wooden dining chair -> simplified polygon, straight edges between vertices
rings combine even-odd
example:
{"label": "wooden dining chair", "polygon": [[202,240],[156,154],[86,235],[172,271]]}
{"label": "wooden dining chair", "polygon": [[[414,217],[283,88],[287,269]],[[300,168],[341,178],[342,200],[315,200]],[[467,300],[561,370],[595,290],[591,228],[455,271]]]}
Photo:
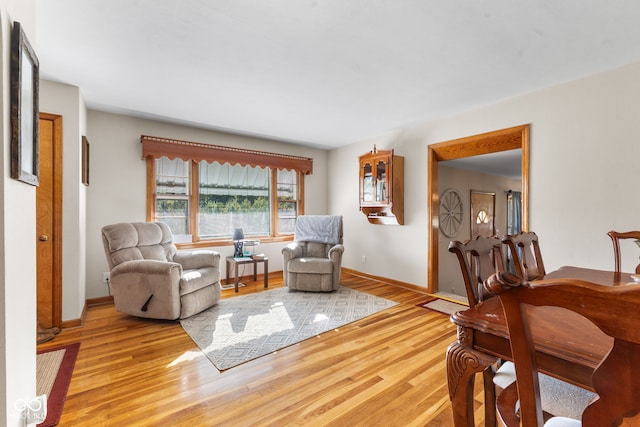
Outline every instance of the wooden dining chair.
{"label": "wooden dining chair", "polygon": [[[616,286],[604,286],[574,279],[556,279],[527,283],[505,290],[498,295],[503,305],[517,380],[497,396],[497,415],[505,426],[537,427],[542,426],[590,426],[605,427],[623,425],[640,425],[640,334],[640,330],[637,326],[640,321],[640,285]],[[541,406],[540,388],[534,344],[535,336],[532,332],[528,318],[532,307],[558,307],[572,311],[588,319],[605,334],[613,338],[611,349],[592,374],[592,385],[598,396],[592,399],[582,413],[582,422],[566,418],[552,418],[545,423]],[[519,405],[519,413],[515,412]]]}
{"label": "wooden dining chair", "polygon": [[[505,271],[501,249],[501,241],[497,236],[491,237],[478,236],[474,239],[462,242],[458,241],[450,241],[448,251],[456,255],[460,265],[469,305],[473,307],[482,301],[486,297],[483,291],[483,282],[496,272]],[[494,426],[496,422],[494,376],[501,363],[500,361],[496,366],[491,366],[483,372],[483,379],[485,406],[485,425]]]}
{"label": "wooden dining chair", "polygon": [[[620,240],[625,239],[629,239],[640,240],[640,231],[618,232],[612,230],[606,234],[608,234],[612,240],[613,245],[614,249],[615,269],[616,272],[621,272],[621,261]],[[635,269],[635,274],[640,274],[640,264],[638,264]]]}
{"label": "wooden dining chair", "polygon": [[516,275],[526,281],[529,281],[543,278],[546,273],[539,244],[538,236],[533,232],[521,232],[515,235],[508,235],[503,238],[503,243],[507,245],[515,265]]}
{"label": "wooden dining chair", "polygon": [[449,245],[448,250],[456,255],[459,262],[467,295],[469,306],[473,307],[483,300],[484,296],[482,284],[486,280],[493,274],[499,271],[504,271],[504,266],[501,248],[501,241],[497,236],[489,237],[478,236],[474,239],[462,242],[458,241],[451,241]]}

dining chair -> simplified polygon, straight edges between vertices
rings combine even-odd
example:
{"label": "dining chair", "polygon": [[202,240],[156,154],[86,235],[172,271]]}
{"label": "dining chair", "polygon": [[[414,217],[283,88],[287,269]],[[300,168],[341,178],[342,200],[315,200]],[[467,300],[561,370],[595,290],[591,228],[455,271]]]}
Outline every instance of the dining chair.
{"label": "dining chair", "polygon": [[539,244],[539,239],[535,232],[521,232],[515,235],[506,235],[503,239],[503,243],[507,245],[515,266],[516,275],[526,281],[529,281],[543,278],[546,273]]}
{"label": "dining chair", "polygon": [[[640,284],[615,287],[604,286],[574,279],[557,279],[527,283],[505,290],[498,295],[503,306],[516,373],[516,381],[497,395],[497,412],[500,420],[506,427],[517,426],[529,427],[550,426],[594,426],[603,427],[623,425],[640,425],[640,360],[640,329],[636,327],[640,319]],[[588,404],[581,415],[582,422],[576,419],[555,417],[545,421],[541,405],[540,386],[535,347],[535,326],[531,330],[528,315],[542,307],[547,310],[551,307],[569,310],[586,318],[604,333],[612,338],[610,350],[592,373],[592,385],[597,395]]]}
{"label": "dining chair", "polygon": [[448,248],[449,252],[455,254],[459,262],[462,274],[469,305],[473,307],[484,299],[483,282],[496,272],[504,270],[504,266],[501,248],[501,241],[497,236],[489,237],[478,236],[474,239],[462,242],[458,241],[451,241]]}
{"label": "dining chair", "polygon": [[[618,232],[612,230],[606,234],[608,234],[612,240],[613,245],[614,249],[615,269],[616,272],[621,272],[621,261],[620,240],[625,239],[629,239],[640,240],[640,231]],[[635,274],[640,274],[640,264],[638,264],[635,269]]]}
{"label": "dining chair", "polygon": [[[483,290],[483,282],[496,272],[505,271],[501,249],[501,240],[497,236],[489,237],[478,236],[474,239],[462,242],[458,241],[450,241],[448,251],[456,255],[460,265],[469,305],[473,307],[480,303],[485,297]],[[483,371],[483,378],[485,409],[485,421],[487,426],[495,425],[496,416],[495,411],[495,393],[494,376],[501,364],[501,360],[495,365]]]}

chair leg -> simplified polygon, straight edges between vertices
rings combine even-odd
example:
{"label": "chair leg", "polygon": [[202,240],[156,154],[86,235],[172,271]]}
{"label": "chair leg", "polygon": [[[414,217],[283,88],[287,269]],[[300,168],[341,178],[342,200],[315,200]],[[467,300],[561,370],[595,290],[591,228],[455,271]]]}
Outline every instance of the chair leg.
{"label": "chair leg", "polygon": [[495,373],[496,366],[492,365],[483,371],[484,400],[485,412],[485,427],[497,427],[496,410],[496,393],[495,386],[493,382],[493,378]]}

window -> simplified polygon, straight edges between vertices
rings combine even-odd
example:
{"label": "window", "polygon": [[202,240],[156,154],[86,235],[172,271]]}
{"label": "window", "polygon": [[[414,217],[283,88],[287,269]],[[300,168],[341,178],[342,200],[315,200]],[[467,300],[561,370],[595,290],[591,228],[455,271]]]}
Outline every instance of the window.
{"label": "window", "polygon": [[170,160],[164,157],[156,161],[155,167],[156,175],[156,186],[155,221],[163,222],[169,225],[174,235],[189,235],[189,192],[190,186],[189,163],[178,159]]}
{"label": "window", "polygon": [[295,222],[298,212],[298,188],[297,175],[294,171],[282,170],[278,170],[276,183],[277,189],[278,223],[278,234],[293,234]]}
{"label": "window", "polygon": [[243,228],[244,234],[254,236],[271,236],[270,213],[270,189],[269,180],[270,170],[266,168],[214,163],[210,164],[203,161],[199,165],[199,190],[198,201],[199,209],[198,218],[200,239],[229,237],[235,228]]}
{"label": "window", "polygon": [[[177,243],[188,242],[197,246],[197,242],[204,242],[208,245],[228,243],[235,228],[243,228],[244,235],[270,239],[286,238],[293,235],[295,220],[303,211],[303,187],[305,170],[310,171],[311,159],[239,150],[239,158],[245,155],[245,161],[231,162],[227,158],[217,159],[229,155],[228,148],[188,142],[190,151],[176,154],[174,144],[183,142],[143,136],[143,155],[147,160],[147,218],[151,221],[160,221],[169,225],[173,232]],[[305,167],[292,167],[286,162],[290,160],[306,160]],[[224,149],[223,156],[217,156],[210,150]],[[192,153],[194,144],[201,150],[199,156]],[[254,155],[249,163],[247,153]],[[279,156],[275,161],[267,155]],[[158,146],[158,142],[166,145],[162,147]],[[144,141],[151,141],[146,147]]]}

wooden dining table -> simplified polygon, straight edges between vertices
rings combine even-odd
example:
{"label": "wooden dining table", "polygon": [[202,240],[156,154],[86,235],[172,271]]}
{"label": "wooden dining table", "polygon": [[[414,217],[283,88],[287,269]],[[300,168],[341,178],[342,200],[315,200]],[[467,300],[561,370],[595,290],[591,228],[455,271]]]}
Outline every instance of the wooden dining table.
{"label": "wooden dining table", "polygon": [[[492,368],[498,360],[512,360],[507,328],[500,300],[496,296],[483,301],[472,308],[454,313],[450,319],[458,328],[457,340],[448,347],[447,354],[447,374],[449,393],[452,405],[455,427],[474,427],[473,389],[476,374]],[[552,307],[543,307],[531,318],[532,332],[535,337],[536,355],[539,370],[547,374],[587,389],[593,390],[591,376],[598,363],[604,358],[612,344],[612,339],[606,335],[586,319],[576,314]],[[553,279],[578,279],[606,286],[622,286],[633,282],[631,274],[567,266],[544,275],[544,280]],[[495,419],[485,419],[485,425],[495,425]],[[494,402],[485,402],[486,405]]]}

